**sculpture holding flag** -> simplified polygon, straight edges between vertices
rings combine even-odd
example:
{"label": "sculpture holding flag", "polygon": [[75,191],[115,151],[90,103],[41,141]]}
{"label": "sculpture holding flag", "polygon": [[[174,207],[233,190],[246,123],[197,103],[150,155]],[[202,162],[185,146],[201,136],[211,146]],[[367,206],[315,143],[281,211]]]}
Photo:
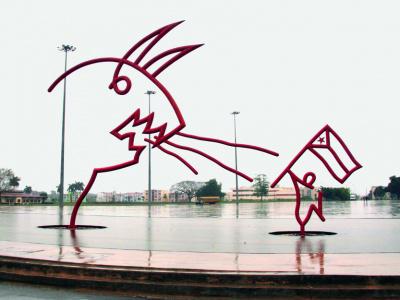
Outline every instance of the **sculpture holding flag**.
{"label": "sculpture holding flag", "polygon": [[[334,179],[340,183],[344,183],[351,174],[362,167],[354,157],[346,145],[337,133],[328,125],[326,125],[310,140],[288,165],[271,185],[271,187],[275,187],[285,175],[289,175],[294,186],[296,195],[295,217],[300,226],[300,235],[305,236],[305,226],[310,219],[313,212],[317,214],[320,219],[324,222],[325,218],[323,214],[323,209],[322,200],[323,196],[321,191],[318,191],[318,198],[317,205],[313,204],[309,206],[305,217],[301,219],[300,212],[301,199],[300,188],[300,184],[309,189],[314,189],[314,183],[316,179],[315,173],[311,172],[307,172],[301,177],[296,174],[292,169],[301,157],[307,152],[311,153],[320,160]],[[338,153],[333,146],[334,142],[341,147],[344,152],[348,157],[347,161],[352,165],[346,166],[344,160],[346,157],[340,157]],[[343,176],[334,171],[333,167],[324,156],[326,154],[331,155],[337,164],[337,169],[343,172]]]}

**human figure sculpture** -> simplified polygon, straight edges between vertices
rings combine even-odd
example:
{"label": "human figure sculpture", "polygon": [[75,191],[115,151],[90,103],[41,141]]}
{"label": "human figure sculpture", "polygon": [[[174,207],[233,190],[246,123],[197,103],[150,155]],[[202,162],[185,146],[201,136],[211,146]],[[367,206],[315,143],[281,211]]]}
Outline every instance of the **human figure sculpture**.
{"label": "human figure sculpture", "polygon": [[[271,185],[272,188],[276,186],[285,175],[289,175],[296,192],[296,197],[295,216],[297,221],[300,226],[300,235],[305,236],[305,226],[310,219],[313,212],[324,222],[325,218],[323,214],[323,195],[321,191],[318,191],[318,196],[317,205],[313,204],[309,205],[306,215],[303,218],[300,214],[301,197],[300,188],[301,185],[312,190],[316,187],[314,185],[316,178],[315,172],[307,172],[302,176],[298,176],[293,168],[302,156],[307,152],[312,153],[315,157],[321,161],[328,171],[336,181],[342,184],[351,176],[351,174],[362,167],[354,157],[346,145],[337,133],[328,125],[326,125],[309,141],[274,181]],[[338,174],[333,168],[333,167],[323,155],[331,155],[333,159],[331,161],[337,162],[337,169],[342,171],[342,175]],[[345,157],[340,157],[333,145],[336,141],[336,146],[342,148],[343,153],[347,155],[347,160],[345,160]],[[350,165],[346,165],[344,161],[348,161]]]}

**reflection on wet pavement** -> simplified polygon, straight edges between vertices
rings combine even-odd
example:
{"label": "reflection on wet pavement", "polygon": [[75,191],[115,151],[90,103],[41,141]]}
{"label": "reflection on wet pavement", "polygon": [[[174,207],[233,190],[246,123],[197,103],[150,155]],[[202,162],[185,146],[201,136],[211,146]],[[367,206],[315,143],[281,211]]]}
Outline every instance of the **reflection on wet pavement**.
{"label": "reflection on wet pavement", "polygon": [[58,213],[57,207],[0,207],[0,255],[52,260],[66,262],[160,268],[173,268],[215,270],[226,270],[232,272],[255,272],[304,274],[400,274],[400,226],[399,201],[354,201],[350,202],[327,202],[325,206],[327,219],[325,223],[315,219],[311,219],[308,230],[333,231],[338,235],[330,236],[308,236],[304,238],[293,236],[273,236],[268,232],[286,230],[298,230],[298,226],[292,215],[293,202],[250,203],[240,204],[240,218],[235,218],[235,204],[221,204],[205,206],[189,205],[174,205],[152,206],[152,218],[147,217],[145,206],[88,206],[83,208],[78,220],[80,224],[103,225],[106,229],[74,230],[37,228],[38,225],[64,224],[69,220],[70,207],[66,207],[62,213]]}
{"label": "reflection on wet pavement", "polygon": [[[223,253],[178,252],[170,251],[147,251],[89,248],[81,248],[77,255],[75,247],[63,246],[64,254],[60,262],[65,263],[78,263],[82,264],[134,268],[145,268],[149,267],[157,269],[216,271],[234,273],[238,272],[264,274],[286,275],[293,274],[330,275],[334,274],[339,275],[400,275],[400,253],[335,254],[325,253],[317,248],[315,253],[269,254]],[[9,256],[27,259],[52,260],[57,261],[59,257],[57,247],[52,245],[46,245],[0,241],[0,259]]]}
{"label": "reflection on wet pavement", "polygon": [[296,247],[295,251],[296,255],[296,265],[298,273],[303,273],[304,271],[302,261],[304,259],[304,255],[301,254],[305,253],[308,254],[308,257],[311,264],[319,267],[319,274],[322,275],[324,274],[324,263],[325,247],[325,243],[323,239],[316,241],[312,242],[309,238],[305,237],[299,237],[296,243]]}
{"label": "reflection on wet pavement", "polygon": [[[325,274],[324,258],[325,254],[325,241],[321,239],[313,241],[309,238],[305,237],[298,237],[296,242],[294,251],[295,255],[295,268],[299,274],[307,274],[313,273],[321,275]],[[85,254],[83,250],[79,247],[79,243],[76,230],[71,230],[70,234],[73,241],[73,247],[76,258],[79,262],[90,263],[94,263],[98,262],[99,256],[94,256],[90,254]],[[235,253],[233,263],[236,271],[241,271],[239,259],[240,257],[240,253]],[[152,252],[151,247],[149,244],[147,262],[147,267],[152,267]],[[57,261],[63,261],[64,256],[60,256]],[[305,264],[304,260],[308,260]],[[151,228],[149,232],[151,235]],[[62,249],[63,245],[59,247]]]}
{"label": "reflection on wet pavement", "polygon": [[[324,201],[324,214],[329,218],[400,218],[400,200],[375,200],[363,201]],[[151,217],[157,217],[190,218],[236,218],[236,206],[233,202],[213,205],[176,204],[168,205],[155,205],[151,207]],[[293,218],[295,202],[291,201],[286,202],[240,203],[240,218]],[[141,217],[148,217],[148,207],[145,205],[137,205],[127,206],[119,205],[117,206],[83,206],[80,211],[80,215],[100,216]],[[52,215],[59,213],[57,206],[0,206],[0,214],[29,214]],[[63,213],[67,220],[72,210],[72,206],[65,206]],[[311,202],[303,201],[306,207]]]}
{"label": "reflection on wet pavement", "polygon": [[[282,218],[282,215],[289,215],[289,207],[295,203],[277,202],[274,203],[255,203],[243,204],[242,214],[249,215],[252,207],[251,215],[256,216],[263,210],[268,210],[269,218],[249,218],[241,216],[239,219],[228,217],[235,213],[235,204],[228,204],[203,206],[191,205],[168,205],[155,208],[152,218],[135,216],[132,212],[136,209],[140,211],[148,208],[136,206],[114,207],[84,207],[78,219],[80,224],[103,225],[106,229],[76,230],[74,233],[64,229],[42,229],[36,227],[41,225],[62,224],[68,221],[68,215],[70,207],[66,207],[63,214],[57,214],[54,207],[0,207],[5,213],[0,213],[0,240],[7,241],[59,245],[59,256],[64,257],[63,246],[72,246],[76,248],[76,255],[83,255],[78,249],[87,247],[102,248],[146,250],[150,258],[153,251],[225,252],[234,253],[295,253],[297,237],[273,236],[268,232],[287,230],[298,230],[298,226],[293,216]],[[365,204],[362,200],[338,204],[336,215],[332,213],[333,207],[327,209],[331,215],[324,224],[316,219],[311,219],[308,230],[332,231],[339,233],[335,236],[315,237],[306,237],[313,247],[301,247],[303,253],[314,253],[318,247],[318,243],[323,243],[325,253],[400,253],[400,221],[398,214],[399,201],[386,202],[386,206],[376,201]],[[214,215],[221,215],[221,218],[201,217],[195,211],[205,209],[210,214],[214,209]],[[345,211],[356,211],[356,216],[374,216],[371,218],[356,218],[352,215],[346,216]],[[181,214],[191,208],[195,210],[188,214]],[[181,217],[170,217],[177,214]],[[122,211],[125,215],[121,216]]]}

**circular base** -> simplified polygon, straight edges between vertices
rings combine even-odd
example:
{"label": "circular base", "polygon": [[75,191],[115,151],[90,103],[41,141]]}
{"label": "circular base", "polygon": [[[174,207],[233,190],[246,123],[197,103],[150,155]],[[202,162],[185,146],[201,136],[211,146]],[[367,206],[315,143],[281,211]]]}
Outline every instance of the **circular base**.
{"label": "circular base", "polygon": [[97,229],[101,229],[108,228],[105,226],[87,225],[75,225],[75,227],[71,227],[68,225],[41,225],[43,226],[38,226],[38,228],[51,229],[57,229],[76,230],[80,230]]}
{"label": "circular base", "polygon": [[276,232],[271,232],[268,234],[277,235],[296,236],[320,236],[331,235],[335,235],[338,234],[334,232],[318,231],[305,231],[303,235],[300,231],[274,231]]}

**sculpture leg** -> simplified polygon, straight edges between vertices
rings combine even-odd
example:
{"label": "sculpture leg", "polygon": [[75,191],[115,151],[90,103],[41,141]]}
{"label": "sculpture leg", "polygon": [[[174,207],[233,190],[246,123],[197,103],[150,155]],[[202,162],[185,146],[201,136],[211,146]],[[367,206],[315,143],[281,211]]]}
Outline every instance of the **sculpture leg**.
{"label": "sculpture leg", "polygon": [[97,177],[98,173],[109,172],[117,170],[131,166],[137,164],[139,160],[140,155],[146,147],[144,146],[137,146],[136,152],[133,160],[122,163],[117,165],[101,168],[97,168],[93,169],[92,174],[89,181],[74,206],[71,216],[70,220],[69,229],[76,229],[76,222],[75,224],[77,214],[80,206],[86,196],[91,189]]}
{"label": "sculpture leg", "polygon": [[86,196],[90,190],[96,179],[98,172],[95,168],[92,173],[91,177],[88,183],[83,191],[80,195],[77,201],[74,206],[70,219],[70,223],[68,227],[70,229],[74,229],[76,228],[76,224],[75,223],[77,214],[80,206]]}
{"label": "sculpture leg", "polygon": [[300,223],[300,233],[301,237],[304,237],[305,235],[305,224],[304,223]]}
{"label": "sculpture leg", "polygon": [[320,190],[318,193],[318,198],[317,209],[315,210],[317,214],[321,220],[322,221],[324,222],[325,221],[325,217],[323,215],[323,202],[322,204],[323,198],[323,194]]}
{"label": "sculpture leg", "polygon": [[300,216],[300,212],[301,198],[299,186],[295,178],[292,175],[292,180],[295,190],[296,194],[296,198],[295,215],[296,220],[300,226],[300,233],[301,237],[304,237],[305,235],[305,226],[311,214],[309,210],[308,214],[303,221],[301,217]]}

